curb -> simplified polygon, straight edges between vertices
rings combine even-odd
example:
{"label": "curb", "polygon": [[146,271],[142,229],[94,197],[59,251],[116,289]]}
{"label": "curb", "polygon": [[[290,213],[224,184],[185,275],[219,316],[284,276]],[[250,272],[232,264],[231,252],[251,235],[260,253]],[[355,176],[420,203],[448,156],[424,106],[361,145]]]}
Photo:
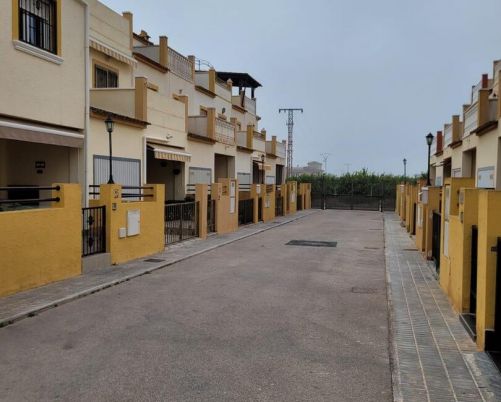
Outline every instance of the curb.
{"label": "curb", "polygon": [[391,289],[391,279],[388,267],[388,254],[386,246],[386,217],[383,212],[383,230],[385,263],[386,288],[388,311],[388,343],[390,370],[392,385],[393,402],[402,402],[403,398],[400,387],[399,364],[398,354],[395,339],[394,314],[394,310]]}
{"label": "curb", "polygon": [[277,223],[272,226],[260,229],[251,233],[245,234],[240,237],[228,240],[219,244],[195,252],[189,255],[173,260],[161,265],[147,268],[142,271],[131,274],[118,279],[101,284],[67,296],[57,300],[30,309],[7,318],[0,319],[0,328],[2,328],[29,317],[33,317],[45,311],[101,291],[139,277],[170,266],[224,246],[270,230],[291,223],[320,212],[320,210],[310,210],[314,211],[301,216],[298,216],[286,221]]}

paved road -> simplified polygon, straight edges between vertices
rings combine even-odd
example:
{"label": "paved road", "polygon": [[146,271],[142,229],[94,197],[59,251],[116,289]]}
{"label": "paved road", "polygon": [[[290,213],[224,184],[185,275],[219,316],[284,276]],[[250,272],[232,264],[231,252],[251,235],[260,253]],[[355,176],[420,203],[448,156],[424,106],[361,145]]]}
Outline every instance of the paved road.
{"label": "paved road", "polygon": [[[326,211],[229,245],[11,325],[0,330],[0,400],[11,401],[101,401],[386,401],[391,400],[382,214],[369,212]],[[296,239],[338,241],[337,248],[289,246],[284,243]]]}

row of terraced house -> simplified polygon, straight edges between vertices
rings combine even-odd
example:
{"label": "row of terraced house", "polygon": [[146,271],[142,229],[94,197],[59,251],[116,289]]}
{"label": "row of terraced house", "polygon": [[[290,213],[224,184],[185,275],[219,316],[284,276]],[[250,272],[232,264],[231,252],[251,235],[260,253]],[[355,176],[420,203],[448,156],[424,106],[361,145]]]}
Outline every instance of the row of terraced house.
{"label": "row of terraced house", "polygon": [[501,92],[501,62],[495,61],[492,74],[484,74],[476,85],[472,86],[470,102],[462,106],[462,114],[453,116],[433,137],[431,142],[429,174],[430,183],[423,179],[416,184],[401,184],[397,190],[397,211],[409,232],[415,235],[416,246],[429,259],[436,263],[438,279],[443,290],[448,295],[462,322],[476,341],[479,350],[485,350],[498,357],[501,350],[501,130],[499,123],[501,116],[501,103],[499,99]]}
{"label": "row of terraced house", "polygon": [[239,225],[266,221],[310,207],[310,185],[286,182],[285,171],[286,143],[260,129],[256,91],[262,85],[247,72],[218,72],[210,63],[179,53],[170,46],[167,35],[154,40],[143,30],[133,31],[133,13],[118,14],[96,0],[11,0],[0,4],[0,181],[0,295],[6,295],[80,274],[84,270],[123,262],[161,251],[169,244],[192,237],[205,237],[211,232],[224,233],[237,230]]}

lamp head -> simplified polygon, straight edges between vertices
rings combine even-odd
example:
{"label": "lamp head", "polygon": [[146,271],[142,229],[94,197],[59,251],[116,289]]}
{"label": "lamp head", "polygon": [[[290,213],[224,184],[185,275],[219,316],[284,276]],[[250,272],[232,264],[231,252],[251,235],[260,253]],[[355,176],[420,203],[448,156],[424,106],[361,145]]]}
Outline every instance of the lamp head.
{"label": "lamp head", "polygon": [[108,133],[109,133],[113,132],[114,128],[114,122],[111,117],[109,114],[105,121],[106,129]]}
{"label": "lamp head", "polygon": [[431,145],[433,141],[434,137],[432,133],[429,133],[426,137],[426,141],[428,146],[432,146]]}

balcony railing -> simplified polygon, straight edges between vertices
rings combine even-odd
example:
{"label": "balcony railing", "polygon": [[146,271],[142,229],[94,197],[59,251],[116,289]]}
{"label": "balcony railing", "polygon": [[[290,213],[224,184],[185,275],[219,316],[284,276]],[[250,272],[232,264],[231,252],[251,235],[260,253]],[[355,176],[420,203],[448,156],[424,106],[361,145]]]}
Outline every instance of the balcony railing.
{"label": "balcony railing", "polygon": [[207,137],[208,139],[208,129],[207,131],[208,124],[208,120],[207,116],[189,116],[188,119],[188,131],[190,134],[194,134],[203,137]]}
{"label": "balcony railing", "polygon": [[444,132],[444,148],[445,148],[452,143],[452,124],[450,124],[446,126]]}
{"label": "balcony railing", "polygon": [[236,132],[236,142],[237,146],[246,147],[247,147],[247,132],[245,131],[240,131]]}
{"label": "balcony railing", "polygon": [[168,67],[170,71],[184,79],[190,82],[194,81],[192,64],[190,60],[173,49],[169,47],[168,50]]}
{"label": "balcony railing", "polygon": [[478,127],[478,103],[474,103],[465,113],[464,122],[464,129],[463,138],[469,135],[474,130]]}
{"label": "balcony railing", "polygon": [[215,138],[218,142],[229,145],[235,145],[235,128],[233,124],[222,119],[216,117],[216,125]]}

